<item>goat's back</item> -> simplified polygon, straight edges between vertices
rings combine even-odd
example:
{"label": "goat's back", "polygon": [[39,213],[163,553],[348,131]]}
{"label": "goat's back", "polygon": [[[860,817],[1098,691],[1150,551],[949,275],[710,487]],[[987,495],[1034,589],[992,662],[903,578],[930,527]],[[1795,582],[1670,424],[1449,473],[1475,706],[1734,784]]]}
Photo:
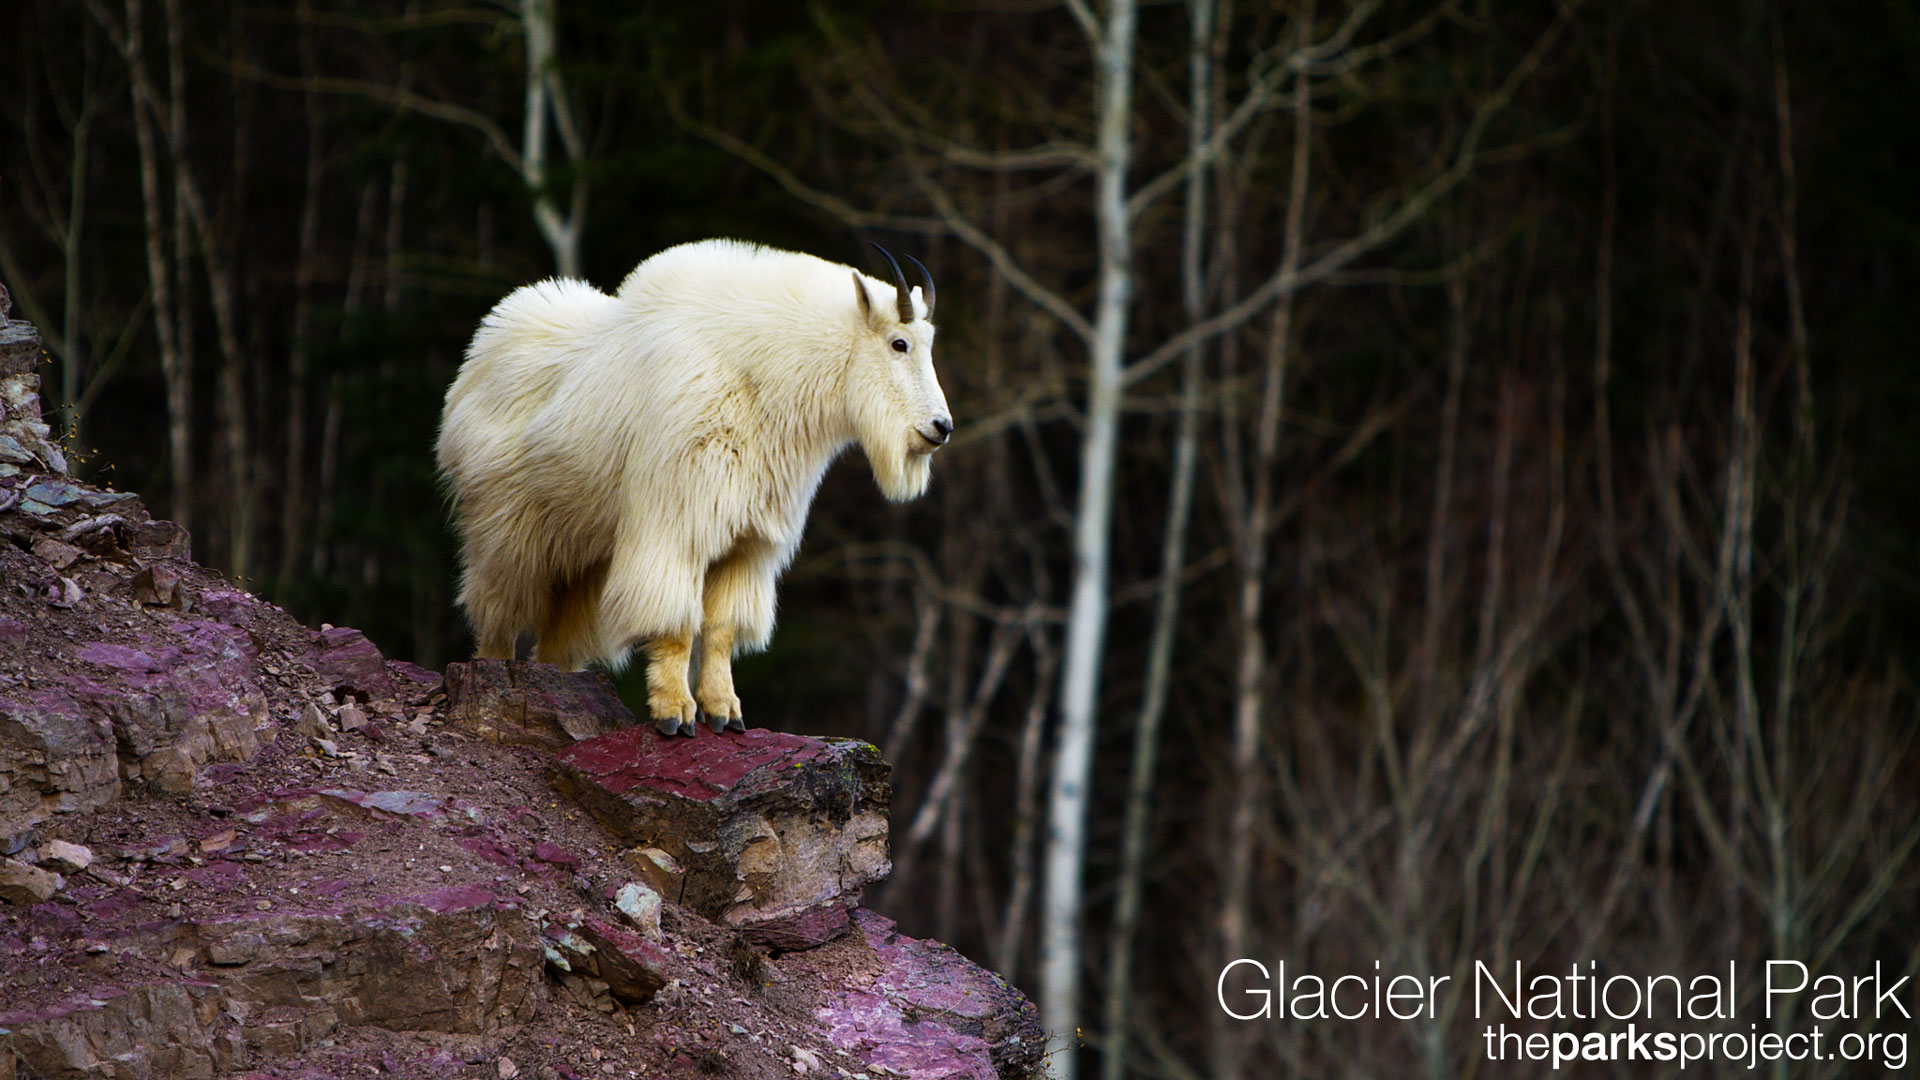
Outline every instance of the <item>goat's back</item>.
{"label": "goat's back", "polygon": [[551,279],[519,288],[498,303],[482,321],[448,394],[438,449],[439,464],[460,489],[465,478],[488,467],[497,458],[516,452],[528,421],[552,398],[569,367],[580,357],[586,330],[606,320],[613,310],[613,299],[584,282],[568,279]]}

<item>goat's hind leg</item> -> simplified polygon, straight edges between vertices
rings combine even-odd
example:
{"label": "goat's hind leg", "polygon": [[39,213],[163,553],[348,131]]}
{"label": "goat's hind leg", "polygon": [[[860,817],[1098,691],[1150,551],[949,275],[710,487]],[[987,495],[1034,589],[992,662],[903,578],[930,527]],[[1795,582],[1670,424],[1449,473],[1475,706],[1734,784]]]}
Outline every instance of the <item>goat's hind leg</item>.
{"label": "goat's hind leg", "polygon": [[500,571],[494,566],[484,564],[467,569],[459,602],[466,611],[476,639],[475,658],[508,660],[523,659],[520,640],[529,636],[544,617],[543,606],[516,583],[520,575]]}
{"label": "goat's hind leg", "polygon": [[603,560],[579,575],[556,582],[552,589],[545,623],[540,630],[537,654],[541,661],[554,664],[568,671],[582,670],[586,663],[605,651],[600,637],[598,612],[609,564]]}

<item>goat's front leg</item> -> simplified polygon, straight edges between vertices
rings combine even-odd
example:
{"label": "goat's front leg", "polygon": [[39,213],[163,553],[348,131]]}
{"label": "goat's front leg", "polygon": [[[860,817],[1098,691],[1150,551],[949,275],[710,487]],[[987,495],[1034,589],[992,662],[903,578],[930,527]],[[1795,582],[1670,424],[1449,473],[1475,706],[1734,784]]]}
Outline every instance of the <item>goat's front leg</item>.
{"label": "goat's front leg", "polygon": [[650,638],[644,647],[650,661],[647,676],[649,710],[658,731],[664,735],[694,735],[698,707],[688,692],[688,679],[692,642],[690,635],[670,634]]}
{"label": "goat's front leg", "polygon": [[746,731],[741,704],[732,679],[731,662],[737,647],[751,651],[764,648],[771,633],[774,603],[773,583],[780,564],[779,551],[761,539],[743,539],[709,569],[705,579],[701,661],[697,699],[713,731]]}
{"label": "goat's front leg", "polygon": [[625,659],[625,644],[639,642],[649,661],[647,679],[649,711],[660,733],[693,735],[698,711],[689,690],[688,676],[693,638],[699,625],[702,567],[674,560],[674,544],[656,535],[637,530],[618,539],[599,597],[591,637],[605,643],[620,643],[623,647],[608,659],[616,664]]}
{"label": "goat's front leg", "polygon": [[735,640],[735,631],[731,625],[709,623],[702,631],[701,657],[696,698],[709,725],[717,734],[727,730],[746,731],[741,704],[734,687],[731,672],[731,662]]}

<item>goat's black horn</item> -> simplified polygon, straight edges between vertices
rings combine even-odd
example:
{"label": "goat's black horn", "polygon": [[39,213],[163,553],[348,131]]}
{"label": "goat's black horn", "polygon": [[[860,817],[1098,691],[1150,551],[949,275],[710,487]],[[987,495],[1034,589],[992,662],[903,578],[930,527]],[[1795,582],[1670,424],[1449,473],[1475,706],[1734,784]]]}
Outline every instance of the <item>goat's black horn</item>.
{"label": "goat's black horn", "polygon": [[908,286],[900,265],[892,254],[876,243],[869,244],[884,256],[892,269],[897,291],[897,304],[899,316],[903,323],[909,323],[915,320]]}
{"label": "goat's black horn", "polygon": [[935,289],[929,272],[926,267],[911,255],[904,255],[916,267],[922,280],[923,296],[925,302],[926,314],[927,319],[931,320],[934,314],[935,298]]}

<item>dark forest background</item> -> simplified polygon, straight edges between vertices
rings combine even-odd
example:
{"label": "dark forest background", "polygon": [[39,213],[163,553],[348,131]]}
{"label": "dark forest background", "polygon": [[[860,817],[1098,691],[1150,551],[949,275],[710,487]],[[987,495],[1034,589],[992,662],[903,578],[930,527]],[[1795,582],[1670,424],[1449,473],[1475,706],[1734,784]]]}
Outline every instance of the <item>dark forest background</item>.
{"label": "dark forest background", "polygon": [[[1228,1023],[1212,1000],[1223,960],[1246,955],[1317,972],[1469,973],[1471,962],[1687,975],[1786,957],[1843,974],[1920,965],[1920,770],[1913,677],[1920,650],[1920,375],[1912,342],[1920,209],[1910,168],[1920,87],[1920,9],[1913,4],[1212,0],[1142,6],[1124,115],[1128,312],[1112,459],[1087,454],[1093,320],[1113,232],[1096,228],[1101,37],[1120,5],[413,0],[9,0],[0,19],[0,279],[49,343],[44,385],[83,475],[132,491],[193,531],[196,556],[308,620],[362,627],[389,655],[440,666],[471,647],[452,599],[457,560],[431,458],[441,399],[481,314],[515,286],[566,270],[610,290],[639,259],[673,242],[732,235],[872,267],[868,240],[919,256],[939,282],[939,371],[960,429],[920,503],[885,505],[855,452],[830,472],[785,585],[773,649],[739,664],[740,693],[754,724],[872,739],[895,764],[894,874],[875,906],[1037,991],[1045,821],[1075,561],[1076,491],[1112,482],[1110,613],[1097,692],[1078,964],[1081,1069],[1160,1077],[1519,1074],[1484,1056],[1468,1002],[1427,1023]],[[1855,1065],[1796,1064],[1793,1076],[1852,1075]]]}

